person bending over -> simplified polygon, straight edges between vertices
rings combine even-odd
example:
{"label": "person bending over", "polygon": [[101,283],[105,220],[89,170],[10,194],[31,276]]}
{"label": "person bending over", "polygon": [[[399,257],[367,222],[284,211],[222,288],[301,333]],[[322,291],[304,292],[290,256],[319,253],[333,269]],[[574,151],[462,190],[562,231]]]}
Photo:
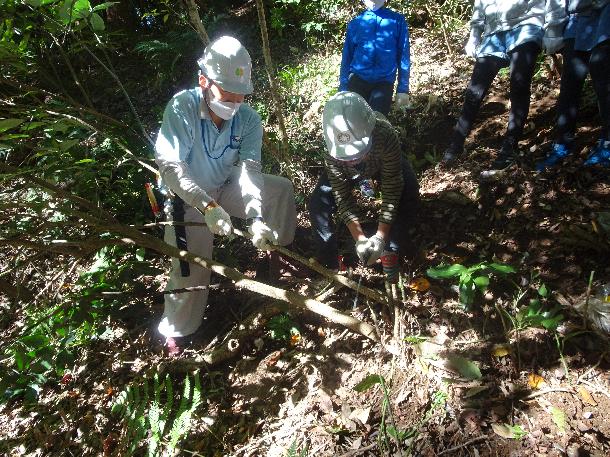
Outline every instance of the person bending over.
{"label": "person bending over", "polygon": [[[355,249],[359,259],[366,265],[373,265],[380,257],[388,280],[394,283],[398,278],[399,265],[398,261],[399,239],[413,222],[419,201],[419,187],[411,166],[401,153],[398,133],[380,112],[374,112],[361,95],[351,92],[339,92],[326,103],[323,113],[323,130],[326,147],[323,172],[311,197],[309,206],[313,237],[317,251],[317,258],[326,268],[339,269],[337,236],[333,216],[346,225],[355,243]],[[382,195],[382,199],[376,232],[369,238],[362,228],[358,205],[352,192],[361,178],[370,178],[379,182]]]}

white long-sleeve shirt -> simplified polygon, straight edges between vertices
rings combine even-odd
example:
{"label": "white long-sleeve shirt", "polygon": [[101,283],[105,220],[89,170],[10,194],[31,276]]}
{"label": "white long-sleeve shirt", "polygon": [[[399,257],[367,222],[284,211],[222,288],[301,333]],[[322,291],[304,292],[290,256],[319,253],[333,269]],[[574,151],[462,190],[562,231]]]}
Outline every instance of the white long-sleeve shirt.
{"label": "white long-sleeve shirt", "polygon": [[472,31],[476,34],[485,36],[515,28],[524,25],[534,25],[546,29],[550,27],[562,24],[565,20],[565,0],[475,0],[472,17],[470,23]]}

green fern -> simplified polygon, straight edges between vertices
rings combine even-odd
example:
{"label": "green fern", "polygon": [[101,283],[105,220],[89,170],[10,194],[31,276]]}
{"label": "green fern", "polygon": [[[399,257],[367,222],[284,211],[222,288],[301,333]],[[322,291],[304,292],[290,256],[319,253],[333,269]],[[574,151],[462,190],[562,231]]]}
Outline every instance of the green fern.
{"label": "green fern", "polygon": [[201,402],[201,388],[199,376],[195,375],[194,378],[194,388],[191,396],[190,380],[187,374],[184,385],[184,390],[177,415],[170,433],[170,440],[168,446],[169,453],[172,454],[181,438],[187,433],[190,427],[191,419],[192,414]]}
{"label": "green fern", "polygon": [[[160,383],[158,374],[154,375],[152,382],[153,393],[149,396],[149,381],[145,379],[142,385],[136,384],[128,387],[120,393],[111,408],[112,413],[122,418],[124,422],[124,431],[120,446],[124,455],[130,456],[134,454],[142,440],[148,436],[148,457],[154,457],[160,455],[173,455],[180,440],[187,435],[192,425],[192,415],[201,403],[201,384],[199,373],[193,374],[194,386],[191,390],[191,379],[189,375],[185,376],[183,392],[177,412],[173,413],[174,399],[172,382],[168,374]],[[171,424],[171,430],[167,432]]]}
{"label": "green fern", "polygon": [[286,456],[284,457],[307,457],[308,450],[308,446],[306,443],[304,448],[300,451],[297,449],[299,448],[298,444],[297,439],[295,439],[288,450]]}

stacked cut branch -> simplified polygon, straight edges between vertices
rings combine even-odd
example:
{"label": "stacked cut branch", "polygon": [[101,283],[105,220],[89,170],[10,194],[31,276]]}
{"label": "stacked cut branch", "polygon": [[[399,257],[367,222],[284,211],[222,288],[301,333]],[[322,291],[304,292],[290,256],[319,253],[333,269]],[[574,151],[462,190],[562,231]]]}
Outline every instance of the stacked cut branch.
{"label": "stacked cut branch", "polygon": [[[121,242],[134,244],[168,256],[178,258],[211,270],[218,274],[234,281],[235,286],[278,300],[286,302],[298,307],[309,310],[326,318],[334,323],[342,325],[374,341],[380,340],[374,327],[316,300],[302,296],[294,292],[285,290],[250,279],[237,270],[214,260],[202,257],[170,245],[154,236],[141,232],[135,228],[118,223],[113,216],[86,199],[76,196],[58,186],[40,178],[22,175],[26,179],[35,185],[51,192],[56,198],[69,201],[88,211],[71,211],[74,215],[86,221],[88,227],[99,233],[111,232],[121,237]],[[0,172],[4,173],[13,174],[17,172],[16,168],[0,163]]]}

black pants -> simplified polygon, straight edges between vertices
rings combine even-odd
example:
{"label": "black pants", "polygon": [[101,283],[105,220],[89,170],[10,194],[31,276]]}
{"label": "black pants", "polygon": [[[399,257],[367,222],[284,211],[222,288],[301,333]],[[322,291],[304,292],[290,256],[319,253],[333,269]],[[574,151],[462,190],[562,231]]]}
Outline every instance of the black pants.
{"label": "black pants", "polygon": [[464,103],[461,114],[454,128],[450,148],[458,153],[462,151],[465,140],[470,132],[483,100],[499,70],[509,64],[510,68],[510,92],[509,96],[511,104],[508,126],[504,142],[509,145],[515,146],[521,137],[526,119],[529,111],[532,78],[537,56],[540,51],[540,46],[535,42],[527,42],[515,48],[510,54],[510,61],[493,56],[485,56],[477,59],[470,82],[465,92]]}
{"label": "black pants", "polygon": [[560,93],[557,105],[557,135],[556,142],[561,144],[570,145],[574,140],[579,102],[586,77],[590,71],[594,90],[596,94],[602,126],[602,132],[601,136],[603,140],[610,140],[610,39],[597,45],[590,51],[578,51],[574,49],[574,39],[566,40],[563,52],[564,64],[561,79]]}
{"label": "black pants", "polygon": [[[338,242],[335,224],[332,216],[338,211],[326,171],[324,170],[310,199],[309,210],[312,233],[318,261],[328,268],[338,269]],[[402,166],[403,180],[403,189],[395,220],[391,227],[389,237],[385,249],[395,252],[399,250],[400,240],[404,235],[406,230],[414,225],[419,203],[419,186],[413,170],[407,161],[403,160]],[[358,185],[359,178],[352,181],[354,186]],[[368,237],[374,233],[367,233]]]}
{"label": "black pants", "polygon": [[348,85],[348,90],[356,93],[360,95],[364,98],[374,111],[378,111],[385,115],[389,113],[391,107],[393,91],[393,83],[386,82],[372,83],[366,81],[353,73],[349,76]]}

